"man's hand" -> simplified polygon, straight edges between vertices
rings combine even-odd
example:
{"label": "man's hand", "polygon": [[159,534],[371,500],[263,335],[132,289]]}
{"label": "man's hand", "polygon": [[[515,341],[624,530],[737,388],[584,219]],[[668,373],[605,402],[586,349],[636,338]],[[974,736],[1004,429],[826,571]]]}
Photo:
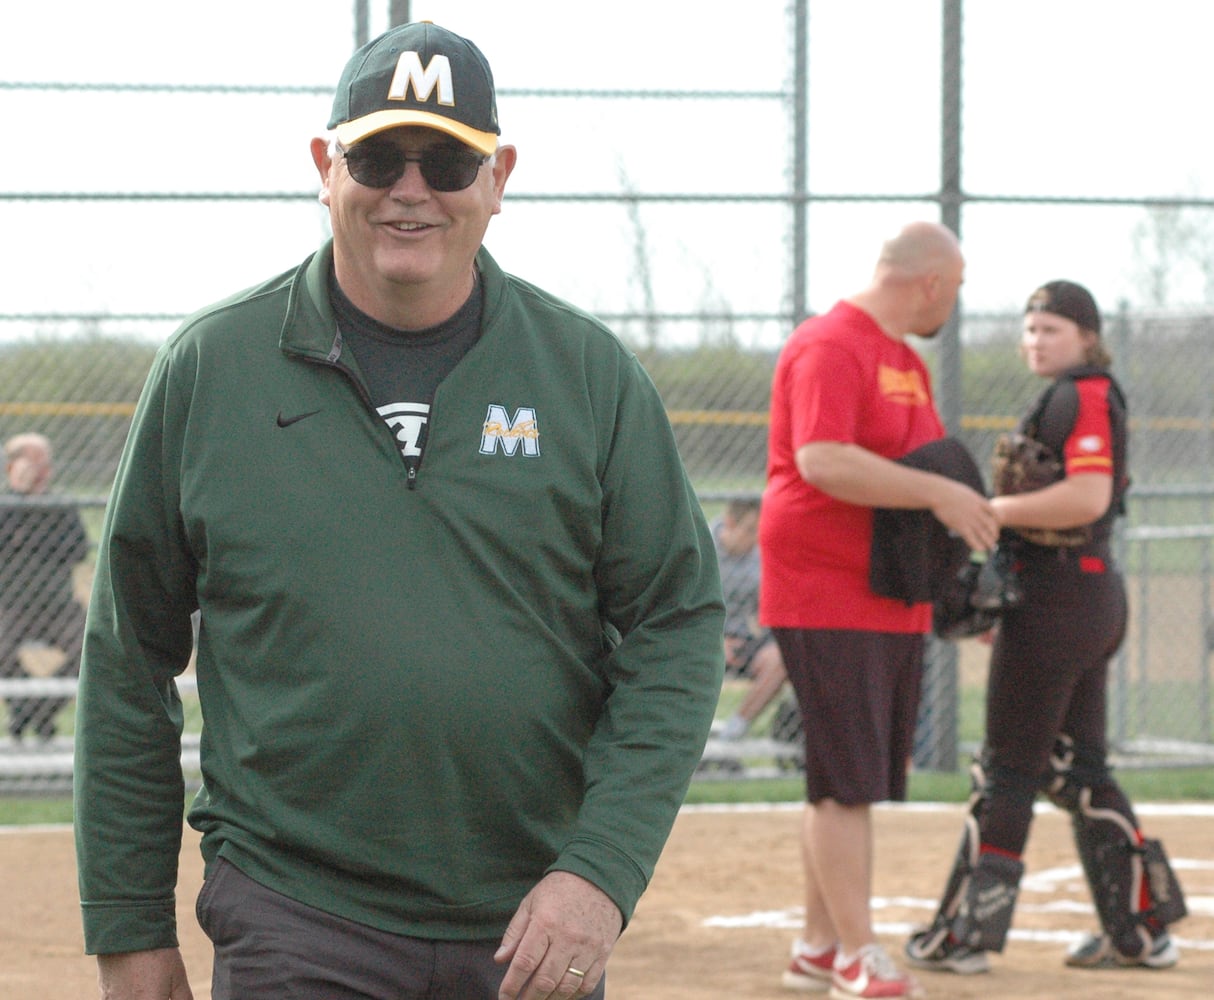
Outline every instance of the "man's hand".
{"label": "man's hand", "polygon": [[523,900],[505,932],[495,960],[510,964],[499,991],[500,1000],[561,1000],[591,994],[597,986],[622,928],[622,915],[610,898],[593,884],[571,873],[557,871],[545,876]]}
{"label": "man's hand", "polygon": [[726,635],[724,639],[724,652],[726,667],[739,668],[743,665],[741,655],[746,645],[746,641],[743,637]]}
{"label": "man's hand", "polygon": [[179,949],[172,948],[98,956],[99,982],[101,1000],[194,1000]]}
{"label": "man's hand", "polygon": [[937,473],[916,469],[877,455],[857,445],[838,442],[811,442],[800,447],[796,454],[797,467],[806,482],[837,499],[858,505],[898,509],[927,509],[950,530],[962,537],[973,551],[989,551],[997,543],[1000,525],[997,514],[987,498],[959,481]]}
{"label": "man's hand", "polygon": [[973,551],[990,551],[999,539],[1000,522],[990,500],[962,483],[941,476],[936,497],[930,509],[934,516],[953,532],[962,537]]}

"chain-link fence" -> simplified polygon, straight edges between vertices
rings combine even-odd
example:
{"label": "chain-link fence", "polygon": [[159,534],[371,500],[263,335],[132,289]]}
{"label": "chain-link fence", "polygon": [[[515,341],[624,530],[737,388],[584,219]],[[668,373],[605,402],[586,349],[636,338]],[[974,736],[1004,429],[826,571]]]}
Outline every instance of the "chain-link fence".
{"label": "chain-link fence", "polygon": [[[770,59],[748,61],[748,90],[500,90],[502,117],[538,168],[513,177],[506,210],[491,226],[489,246],[503,265],[598,313],[638,352],[664,395],[688,468],[711,516],[732,496],[756,496],[763,490],[770,377],[779,345],[801,316],[829,308],[831,301],[810,302],[812,260],[832,255],[814,234],[848,213],[882,232],[908,217],[935,215],[962,231],[968,206],[981,201],[960,186],[961,2],[940,3],[943,162],[937,191],[815,193],[804,170],[812,105],[808,98],[811,27],[807,0],[788,0],[779,16],[762,23]],[[79,509],[90,539],[95,536],[130,418],[154,349],[187,311],[295,263],[326,234],[307,175],[298,173],[299,137],[291,139],[292,167],[283,168],[283,120],[311,130],[326,117],[329,91],[318,86],[137,86],[0,80],[0,102],[37,103],[47,119],[75,119],[164,120],[158,101],[172,99],[179,116],[224,125],[238,103],[244,117],[280,125],[240,135],[247,187],[173,184],[175,145],[167,139],[141,152],[165,181],[121,180],[64,191],[34,173],[0,191],[0,223],[14,235],[0,306],[0,438],[34,430],[55,446],[54,493]],[[1131,595],[1131,633],[1114,668],[1109,735],[1126,760],[1197,764],[1211,759],[1211,461],[1214,449],[1208,315],[1143,311],[1106,302],[1108,337],[1130,400],[1132,492],[1120,542]],[[985,463],[997,432],[1011,426],[1037,388],[1016,357],[1019,315],[962,312],[937,342],[924,345],[945,419]],[[980,740],[985,649],[972,641],[945,645],[930,659],[918,759],[923,766],[953,769],[965,747]],[[23,731],[0,739],[0,790],[61,788],[70,764],[72,704],[56,709],[54,734]],[[71,653],[53,636],[32,639],[0,678],[3,698],[70,699]],[[654,135],[719,136],[722,122],[745,123],[746,189],[738,193],[729,151],[705,157],[683,141],[655,153]],[[44,233],[69,231],[98,241],[73,257],[70,283]],[[594,170],[569,181],[569,149],[595,149]],[[200,723],[187,692],[190,764]],[[1025,200],[1025,210],[1051,210],[1051,199]],[[14,509],[60,504],[7,498]],[[80,594],[86,590],[88,561],[75,580]],[[1080,197],[1067,210],[1100,210]],[[1114,199],[1120,212],[1134,199]]]}
{"label": "chain-link fence", "polygon": [[[1214,314],[1132,313],[1125,309],[1106,316],[1106,335],[1130,408],[1130,489],[1126,517],[1119,522],[1116,548],[1127,579],[1131,612],[1129,633],[1111,672],[1109,734],[1115,757],[1121,766],[1189,766],[1214,764],[1214,670],[1214,605],[1210,602],[1214,575],[1214,486],[1208,479],[1214,453],[1214,358],[1206,345],[1214,331]],[[763,485],[768,384],[774,360],[741,352],[730,358],[708,351],[650,364],[669,401],[686,459],[709,509],[719,510],[722,501],[736,494],[758,495]],[[1022,364],[1019,355],[1020,314],[972,315],[960,317],[959,435],[986,470],[998,433],[1011,429],[1043,386]],[[930,643],[915,760],[924,768],[953,770],[982,737],[987,647],[976,640]],[[763,762],[751,773],[768,774],[773,750],[760,742],[753,745]],[[922,346],[939,385],[940,343]],[[758,735],[779,718],[774,706],[754,729]],[[720,400],[720,405],[692,411],[687,399]],[[664,381],[666,364],[678,369],[679,379]],[[728,372],[715,387],[713,372]]]}

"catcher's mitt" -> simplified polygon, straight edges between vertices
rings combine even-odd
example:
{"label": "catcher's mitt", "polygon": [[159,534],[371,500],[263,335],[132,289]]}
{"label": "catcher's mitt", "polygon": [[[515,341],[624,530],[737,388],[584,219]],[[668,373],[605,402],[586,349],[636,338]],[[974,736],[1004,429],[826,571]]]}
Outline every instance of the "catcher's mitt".
{"label": "catcher's mitt", "polygon": [[933,631],[940,639],[957,639],[987,633],[997,625],[1004,611],[1017,606],[1023,597],[1009,554],[998,546],[984,562],[968,561],[933,604]]}
{"label": "catcher's mitt", "polygon": [[[997,439],[992,458],[993,489],[995,495],[1010,495],[1034,491],[1065,478],[1064,464],[1046,444],[1020,433],[1003,433]],[[1087,526],[1064,529],[1028,528],[1010,529],[1031,543],[1043,546],[1070,547],[1081,545],[1089,540],[1090,532]]]}

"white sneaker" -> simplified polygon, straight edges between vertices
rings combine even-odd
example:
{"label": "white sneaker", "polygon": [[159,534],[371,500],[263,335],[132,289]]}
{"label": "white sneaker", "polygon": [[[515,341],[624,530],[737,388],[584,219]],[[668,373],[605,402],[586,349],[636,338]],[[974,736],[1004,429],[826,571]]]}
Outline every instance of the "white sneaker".
{"label": "white sneaker", "polygon": [[849,1000],[853,998],[921,998],[926,995],[915,979],[899,969],[880,945],[874,943],[862,947],[853,960],[845,966],[840,966],[837,959],[834,967],[830,997],[834,1000]]}

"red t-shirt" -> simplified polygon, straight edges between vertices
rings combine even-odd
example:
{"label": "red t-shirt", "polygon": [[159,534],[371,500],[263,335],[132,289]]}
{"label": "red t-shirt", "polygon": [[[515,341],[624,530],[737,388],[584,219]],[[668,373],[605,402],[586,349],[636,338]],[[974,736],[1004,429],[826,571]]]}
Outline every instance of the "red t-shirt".
{"label": "red t-shirt", "polygon": [[768,478],[761,511],[760,536],[762,559],[760,618],[769,627],[813,628],[912,633],[930,630],[931,606],[875,596],[869,586],[869,561],[872,533],[872,508],[842,502],[807,484],[796,469],[795,454],[802,445],[817,441],[852,443],[892,460],[945,435],[931,395],[930,375],[915,349],[886,335],[866,312],[841,301],[827,314],[807,320],[794,331],[780,354],[773,380],[769,437]]}

